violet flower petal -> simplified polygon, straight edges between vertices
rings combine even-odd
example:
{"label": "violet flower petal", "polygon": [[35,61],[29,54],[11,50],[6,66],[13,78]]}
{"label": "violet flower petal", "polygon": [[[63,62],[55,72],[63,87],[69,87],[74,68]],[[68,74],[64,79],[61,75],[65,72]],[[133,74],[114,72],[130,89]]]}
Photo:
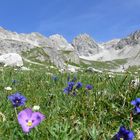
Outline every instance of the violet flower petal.
{"label": "violet flower petal", "polygon": [[131,100],[131,105],[136,105],[136,101],[134,99],[132,102]]}
{"label": "violet flower petal", "polygon": [[29,132],[30,131],[30,127],[27,126],[27,123],[30,118],[32,114],[32,110],[28,108],[22,111],[18,114],[18,121],[22,128],[25,133]]}
{"label": "violet flower petal", "polygon": [[45,119],[45,116],[39,112],[35,112],[31,115],[33,116],[29,119],[32,121],[32,125],[31,128],[32,128],[38,125],[41,121]]}
{"label": "violet flower petal", "polygon": [[45,116],[39,112],[31,112],[33,111],[29,108],[28,108],[24,110],[23,109],[20,113],[19,111],[18,117],[18,121],[22,128],[25,133],[27,133],[31,130],[30,129],[36,126],[44,119],[45,119]]}

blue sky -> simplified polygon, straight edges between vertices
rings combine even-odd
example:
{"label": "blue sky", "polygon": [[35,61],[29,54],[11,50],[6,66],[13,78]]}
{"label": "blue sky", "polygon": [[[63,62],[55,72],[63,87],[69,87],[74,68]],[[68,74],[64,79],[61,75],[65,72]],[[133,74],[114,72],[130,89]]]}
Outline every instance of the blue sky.
{"label": "blue sky", "polygon": [[138,29],[140,29],[140,0],[0,0],[0,26],[1,26],[9,30],[14,31],[19,33],[23,33],[38,32],[46,36],[52,35],[57,33],[62,35],[70,42],[73,38],[79,34],[86,33],[93,37],[96,41],[101,42],[107,41],[111,39],[124,37]]}

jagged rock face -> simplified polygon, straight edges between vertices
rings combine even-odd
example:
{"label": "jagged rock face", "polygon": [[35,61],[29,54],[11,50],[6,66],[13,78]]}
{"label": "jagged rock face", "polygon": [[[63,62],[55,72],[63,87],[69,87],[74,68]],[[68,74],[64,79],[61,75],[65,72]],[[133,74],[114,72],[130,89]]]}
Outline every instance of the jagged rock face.
{"label": "jagged rock face", "polygon": [[[2,28],[0,28],[0,54],[9,53],[17,53],[22,54],[22,52],[30,51],[31,50],[38,47],[42,47],[42,48],[48,55],[48,57],[52,63],[53,62],[57,67],[63,68],[65,63],[65,62],[70,61],[74,63],[79,63],[79,58],[74,49],[72,45],[67,42],[63,37],[64,36],[57,35],[49,36],[51,37],[47,38],[42,35],[38,33],[24,34],[19,34],[14,32],[8,31]],[[38,58],[43,60],[43,56],[39,56]]]}
{"label": "jagged rock face", "polygon": [[126,46],[134,46],[138,44],[140,44],[140,31],[137,31],[131,34],[127,37],[122,39],[115,45],[114,46],[115,49],[121,49],[125,47]]}
{"label": "jagged rock face", "polygon": [[104,47],[102,48],[108,49],[112,49],[114,45],[115,46],[120,40],[121,39],[114,39],[112,40],[104,43],[98,44]]}
{"label": "jagged rock face", "polygon": [[47,42],[47,38],[42,35],[38,33],[24,34],[23,33],[19,34],[15,32],[8,31],[1,27],[0,28],[0,39],[3,40],[3,39],[10,40],[14,40],[16,41],[28,43],[33,45],[34,46],[39,46],[41,44],[45,44]]}
{"label": "jagged rock face", "polygon": [[98,53],[99,49],[99,47],[97,43],[88,35],[86,34],[82,34],[84,35],[80,35],[75,38],[72,43],[72,44],[78,53],[79,55],[88,56],[93,55],[97,53]]}
{"label": "jagged rock face", "polygon": [[131,34],[130,35],[133,40],[137,40],[139,43],[140,39],[140,30],[137,31]]}
{"label": "jagged rock face", "polygon": [[5,65],[3,66],[8,66],[17,67],[15,66],[19,67],[23,66],[23,63],[22,58],[19,54],[13,53],[7,53],[9,54],[4,54],[0,56],[0,63],[3,64]]}
{"label": "jagged rock face", "polygon": [[8,31],[0,27],[0,54],[7,53],[11,53],[9,52],[15,53],[19,53],[19,54],[23,51],[29,51],[31,49],[41,45],[45,46],[46,42],[48,41],[47,38],[38,33],[24,34],[19,34],[15,32]]}
{"label": "jagged rock face", "polygon": [[27,42],[26,44],[26,42],[22,42],[14,40],[8,39],[0,39],[0,54],[9,53],[21,53],[22,51],[26,51],[31,49],[35,47],[31,44]]}
{"label": "jagged rock face", "polygon": [[53,35],[48,38],[50,39],[52,43],[52,47],[56,49],[56,50],[65,51],[74,51],[74,49],[72,45],[68,43],[64,37],[60,35],[56,34],[57,35]]}
{"label": "jagged rock face", "polygon": [[[7,53],[15,53],[22,54],[23,57],[23,52],[27,52],[27,56],[29,55],[29,51],[32,55],[36,55],[36,58],[40,60],[40,61],[44,61],[53,62],[57,67],[61,68],[65,68],[65,67],[67,63],[68,62],[79,64],[79,58],[85,60],[83,61],[89,62],[98,60],[103,61],[111,61],[115,59],[127,59],[129,63],[129,65],[132,64],[140,64],[140,31],[137,31],[127,37],[122,39],[112,40],[108,42],[100,44],[97,44],[89,35],[85,34],[77,36],[70,45],[63,36],[57,34],[53,35],[48,38],[38,33],[24,34],[19,34],[15,32],[8,31],[2,28],[0,28],[0,55]],[[3,63],[2,61],[2,57],[0,57],[1,59],[1,63]],[[38,49],[36,48],[40,48],[40,52]],[[7,60],[10,62],[10,59]]]}
{"label": "jagged rock face", "polygon": [[49,45],[51,46],[50,49],[46,47],[45,46],[45,51],[49,53],[48,54],[50,55],[51,62],[52,61],[57,67],[64,68],[64,64],[67,62],[70,62],[78,64],[79,63],[79,59],[78,55],[75,51],[72,45],[67,42],[64,38],[63,36],[57,34],[49,37],[50,43]]}

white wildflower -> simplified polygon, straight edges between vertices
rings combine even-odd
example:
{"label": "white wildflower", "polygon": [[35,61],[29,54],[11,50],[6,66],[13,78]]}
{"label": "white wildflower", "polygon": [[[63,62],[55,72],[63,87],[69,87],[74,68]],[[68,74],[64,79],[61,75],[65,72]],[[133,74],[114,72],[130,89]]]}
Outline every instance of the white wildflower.
{"label": "white wildflower", "polygon": [[131,84],[135,87],[139,86],[140,84],[140,80],[138,76],[136,79],[135,77],[135,79],[131,81]]}
{"label": "white wildflower", "polygon": [[8,91],[11,91],[13,89],[10,87],[5,87],[4,89]]}
{"label": "white wildflower", "polygon": [[109,78],[114,78],[114,75],[111,75],[110,73]]}
{"label": "white wildflower", "polygon": [[37,111],[41,108],[40,107],[39,105],[35,105],[35,107],[34,105],[32,109],[35,111]]}
{"label": "white wildflower", "polygon": [[138,72],[133,72],[136,74],[138,74]]}

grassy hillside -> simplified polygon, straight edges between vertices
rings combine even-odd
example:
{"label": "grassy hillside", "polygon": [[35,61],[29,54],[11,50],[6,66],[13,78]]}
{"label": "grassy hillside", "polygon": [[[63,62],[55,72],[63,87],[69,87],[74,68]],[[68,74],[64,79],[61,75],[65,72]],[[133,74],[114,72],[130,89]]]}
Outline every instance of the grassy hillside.
{"label": "grassy hillside", "polygon": [[111,61],[90,61],[82,60],[81,58],[81,66],[86,67],[92,66],[93,67],[97,69],[103,70],[106,69],[106,70],[115,69],[119,68],[120,66],[126,64],[127,63],[127,59],[118,59]]}
{"label": "grassy hillside", "polygon": [[38,47],[34,48],[29,50],[30,51],[22,52],[22,56],[32,61],[37,62],[44,64],[48,64],[49,60],[49,54],[48,56],[47,52],[44,51],[42,47]]}

